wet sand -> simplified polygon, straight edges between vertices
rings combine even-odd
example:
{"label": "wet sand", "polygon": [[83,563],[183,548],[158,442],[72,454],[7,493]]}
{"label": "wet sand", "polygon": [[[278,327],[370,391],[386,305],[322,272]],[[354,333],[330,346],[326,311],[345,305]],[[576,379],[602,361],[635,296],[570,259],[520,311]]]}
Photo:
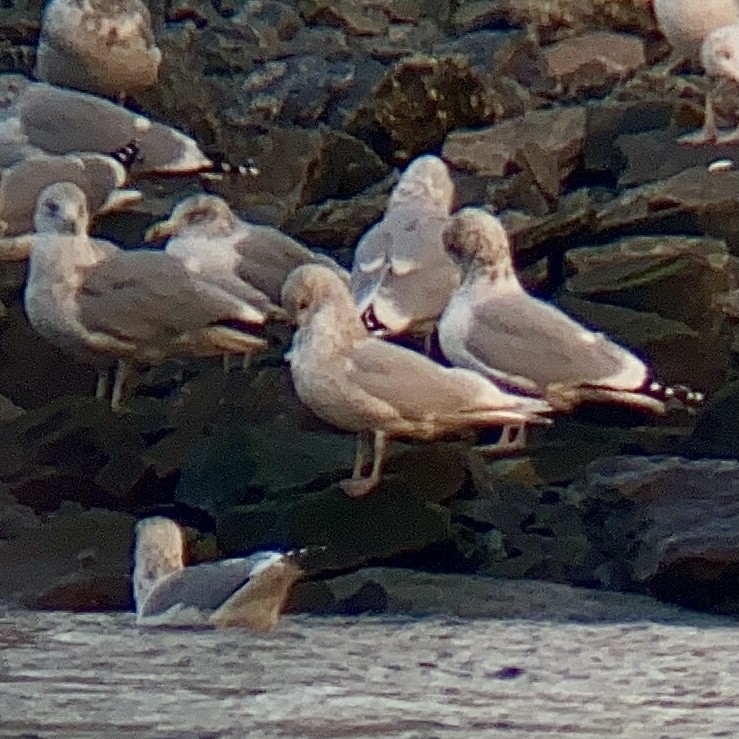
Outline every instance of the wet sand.
{"label": "wet sand", "polygon": [[285,617],[272,635],[254,636],[240,631],[144,630],[135,626],[131,614],[73,614],[7,610],[0,615],[0,737],[91,737],[106,736],[192,738],[251,737],[396,737],[420,739],[493,736],[518,737],[578,736],[689,737],[735,736],[739,731],[739,628],[734,620],[691,615],[668,622],[560,622],[548,620],[369,617]]}

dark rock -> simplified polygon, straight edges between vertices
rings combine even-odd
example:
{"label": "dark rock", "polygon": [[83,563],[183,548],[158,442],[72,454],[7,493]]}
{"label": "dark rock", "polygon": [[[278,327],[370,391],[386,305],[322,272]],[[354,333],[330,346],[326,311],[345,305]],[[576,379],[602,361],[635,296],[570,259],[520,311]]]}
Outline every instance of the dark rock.
{"label": "dark rock", "polygon": [[317,129],[306,129],[298,127],[272,127],[268,133],[255,134],[246,139],[235,127],[229,134],[238,148],[237,162],[248,158],[254,161],[258,169],[258,175],[246,177],[235,174],[207,181],[207,189],[225,197],[233,208],[243,213],[250,220],[281,226],[302,206],[332,198],[349,197],[362,191],[370,184],[386,175],[389,169],[373,151],[360,141],[344,133],[321,127]]}
{"label": "dark rock", "polygon": [[570,275],[564,286],[566,293],[581,298],[635,309],[642,312],[654,312],[665,318],[682,322],[709,335],[718,332],[721,313],[716,307],[716,297],[737,287],[739,261],[729,255],[723,242],[714,239],[664,235],[657,237],[630,237],[605,246],[573,249],[566,253],[566,266]]}
{"label": "dark rock", "polygon": [[628,585],[648,590],[664,599],[692,607],[721,612],[739,613],[739,591],[737,584],[739,561],[739,462],[726,460],[688,460],[676,457],[617,457],[600,460],[589,467],[583,484],[579,488],[593,528],[591,535]]}
{"label": "dark rock", "polygon": [[628,190],[612,201],[598,208],[593,224],[593,231],[598,234],[615,233],[622,235],[626,233],[663,233],[673,231],[689,234],[701,234],[724,239],[732,253],[739,253],[739,216],[736,212],[735,203],[736,193],[739,189],[739,171],[710,171],[704,167],[694,167],[683,171],[668,179]]}
{"label": "dark rock", "polygon": [[701,411],[696,421],[692,434],[686,446],[687,452],[698,456],[704,456],[739,459],[739,381],[727,384],[710,397]]}
{"label": "dark rock", "polygon": [[536,581],[508,580],[500,578],[453,574],[440,574],[400,569],[373,567],[322,582],[300,582],[296,584],[287,609],[293,612],[346,613],[348,605],[355,611],[363,605],[370,611],[392,614],[443,615],[465,618],[523,619],[589,622],[609,620],[630,622],[648,620],[684,622],[690,613],[645,596],[592,590]]}
{"label": "dark rock", "polygon": [[520,170],[521,166],[517,161],[526,147],[537,147],[549,156],[542,164],[544,168],[540,176],[544,181],[551,177],[548,167],[555,166],[560,182],[570,176],[581,163],[585,131],[586,115],[583,108],[559,108],[545,111],[534,111],[513,119],[504,121],[489,128],[467,131],[454,131],[447,136],[443,148],[443,157],[454,167],[488,177],[502,177]]}
{"label": "dark rock", "polygon": [[550,96],[566,100],[577,100],[587,96],[604,95],[618,82],[629,77],[646,64],[643,40],[635,36],[604,31],[592,31],[579,36],[566,39],[543,49],[542,54],[545,67],[545,79],[548,83]]}
{"label": "dark rock", "polygon": [[248,551],[264,547],[293,548],[326,547],[313,564],[313,571],[338,571],[351,569],[359,565],[422,550],[450,540],[449,512],[440,506],[422,501],[409,491],[385,485],[380,490],[363,499],[350,499],[336,487],[322,492],[298,494],[249,506],[234,507],[217,518],[217,535],[220,548],[227,554]]}
{"label": "dark rock", "polygon": [[124,501],[131,502],[136,490],[147,478],[147,465],[140,459],[145,446],[132,423],[111,413],[106,403],[94,399],[71,396],[52,401],[43,408],[30,411],[17,420],[0,427],[0,446],[3,450],[0,466],[0,478],[11,484],[9,491],[22,503],[44,511],[55,510],[62,499],[78,500],[86,505],[118,506]]}
{"label": "dark rock", "polygon": [[447,133],[459,127],[477,125],[511,113],[509,106],[499,93],[491,88],[472,70],[467,59],[455,56],[447,57],[415,56],[398,62],[378,85],[364,104],[346,117],[345,126],[349,132],[371,143],[374,149],[389,159],[404,162],[424,152],[438,149]]}
{"label": "dark rock", "polygon": [[188,452],[176,493],[176,501],[215,514],[234,506],[279,496],[293,489],[314,489],[317,482],[338,479],[344,470],[352,465],[355,439],[350,435],[330,434],[303,430],[298,434],[293,423],[276,420],[265,424],[245,426],[238,422],[227,425],[214,434],[195,443]]}
{"label": "dark rock", "polygon": [[66,504],[37,525],[26,528],[10,539],[3,542],[3,566],[0,571],[0,598],[13,600],[29,607],[79,611],[102,610],[129,610],[131,603],[129,573],[134,519],[130,515],[99,509],[84,511],[74,504]]}

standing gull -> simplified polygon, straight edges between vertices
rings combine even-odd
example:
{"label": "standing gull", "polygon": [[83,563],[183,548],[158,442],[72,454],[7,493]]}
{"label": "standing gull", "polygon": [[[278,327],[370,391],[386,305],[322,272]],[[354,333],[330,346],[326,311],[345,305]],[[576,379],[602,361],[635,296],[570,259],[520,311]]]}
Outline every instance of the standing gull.
{"label": "standing gull", "polygon": [[[352,478],[341,483],[344,492],[353,497],[364,496],[379,484],[387,442],[398,437],[427,441],[485,426],[522,426],[528,423],[549,423],[540,415],[551,411],[551,407],[542,400],[507,394],[475,372],[441,366],[423,355],[372,336],[363,323],[346,285],[331,269],[319,265],[307,265],[297,269],[287,279],[282,292],[283,304],[298,325],[288,357],[297,395],[318,417],[338,427],[358,434],[356,455]],[[371,438],[375,441],[371,475],[362,477]],[[499,448],[504,451],[522,448],[504,434]]]}
{"label": "standing gull", "polygon": [[720,144],[735,143],[739,138],[739,124],[729,133],[720,135],[716,122],[716,116],[713,101],[720,89],[727,83],[739,83],[739,22],[720,28],[710,33],[703,42],[700,55],[702,64],[707,74],[720,80],[717,86],[706,93],[704,124],[699,132],[682,137],[681,142],[697,144],[715,142]]}
{"label": "standing gull", "polygon": [[332,268],[348,282],[349,274],[326,256],[315,253],[275,228],[241,221],[233,212],[224,199],[214,195],[198,194],[186,198],[174,208],[170,218],[151,227],[145,236],[148,241],[169,239],[165,251],[180,260],[194,274],[248,300],[260,298],[273,306],[279,305],[282,287],[289,272],[304,264],[323,264]]}
{"label": "standing gull", "polygon": [[555,307],[526,293],[514,272],[508,237],[498,219],[481,209],[465,208],[453,216],[443,233],[444,243],[450,254],[459,261],[466,275],[463,283],[452,298],[439,323],[439,338],[442,351],[454,366],[469,368],[519,391],[546,398],[557,410],[569,410],[580,402],[589,401],[622,403],[659,413],[664,412],[664,404],[642,393],[649,379],[649,371],[645,364],[628,350],[598,333],[590,331]]}
{"label": "standing gull", "polygon": [[[299,265],[315,263],[331,267],[348,283],[350,274],[329,258],[315,253],[273,227],[251,224],[240,220],[221,197],[199,193],[186,198],[175,207],[170,218],[154,225],[147,231],[146,240],[160,240],[169,237],[165,252],[181,261],[191,274],[214,284],[276,317],[284,313],[279,306],[282,287],[289,273]],[[249,359],[248,355],[243,358],[242,367],[246,369]]]}
{"label": "standing gull", "polygon": [[[693,0],[654,0],[654,11],[659,27],[671,46],[671,67],[685,59],[700,62],[707,74],[720,78],[722,84],[726,79],[737,81],[737,42],[724,30],[716,37],[715,32],[739,23],[739,0],[708,0],[704,3]],[[706,95],[704,125],[699,132],[681,137],[683,143],[700,144],[714,142],[718,136],[715,121],[714,100],[717,90],[711,90]]]}
{"label": "standing gull", "polygon": [[654,13],[661,31],[671,46],[673,59],[677,62],[685,59],[698,60],[703,41],[711,32],[719,28],[739,22],[739,0],[708,0],[701,2],[694,0],[653,0]]}
{"label": "standing gull", "polygon": [[89,216],[85,194],[73,183],[58,183],[45,189],[39,197],[34,220],[37,233],[33,238],[24,303],[30,323],[38,333],[60,348],[99,360],[119,360],[111,405],[114,410],[120,409],[125,395],[125,385],[138,365],[156,364],[172,357],[202,357],[252,353],[266,349],[266,341],[251,333],[262,326],[269,317],[255,307],[210,284],[194,279],[176,259],[160,251],[109,249],[102,259],[98,243],[87,235]]}
{"label": "standing gull", "polygon": [[361,238],[356,248],[351,280],[351,292],[368,327],[379,330],[387,336],[413,333],[428,334],[461,280],[459,269],[444,251],[440,233],[450,214],[454,197],[454,187],[445,163],[436,156],[424,155],[414,160],[404,172],[390,196],[385,216]]}
{"label": "standing gull", "polygon": [[49,0],[42,17],[36,67],[36,75],[40,80],[54,84],[118,98],[147,89],[156,83],[162,55],[156,44],[152,30],[150,12],[142,0]]}
{"label": "standing gull", "polygon": [[174,521],[161,516],[140,520],[136,527],[133,580],[137,623],[144,625],[208,625],[220,627],[240,627],[264,633],[275,626],[293,585],[304,574],[291,555],[272,551],[258,552],[248,557],[230,559],[187,567],[184,563],[184,541],[181,529]]}

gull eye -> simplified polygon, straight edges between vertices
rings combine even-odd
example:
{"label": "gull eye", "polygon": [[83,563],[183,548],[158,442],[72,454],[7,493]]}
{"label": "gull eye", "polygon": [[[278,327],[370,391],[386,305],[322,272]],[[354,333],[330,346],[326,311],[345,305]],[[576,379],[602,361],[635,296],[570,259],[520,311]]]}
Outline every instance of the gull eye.
{"label": "gull eye", "polygon": [[53,217],[57,216],[60,210],[59,204],[52,200],[49,200],[44,203],[44,207],[48,215]]}

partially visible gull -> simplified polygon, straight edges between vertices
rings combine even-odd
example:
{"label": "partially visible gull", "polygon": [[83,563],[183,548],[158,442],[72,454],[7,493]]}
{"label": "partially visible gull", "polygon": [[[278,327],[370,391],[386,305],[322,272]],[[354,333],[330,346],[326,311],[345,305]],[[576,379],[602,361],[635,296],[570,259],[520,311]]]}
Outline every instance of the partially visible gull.
{"label": "partially visible gull", "polygon": [[348,282],[349,274],[329,258],[314,252],[273,227],[253,224],[240,220],[223,199],[215,195],[197,194],[186,198],[176,205],[169,219],[156,224],[147,231],[146,239],[152,241],[168,239],[166,252],[182,261],[189,271],[247,300],[254,300],[258,296],[275,306],[280,304],[282,286],[287,276],[296,267],[310,263],[323,264],[332,268]]}
{"label": "partially visible gull", "polygon": [[366,325],[372,330],[377,330],[383,335],[428,334],[461,280],[459,269],[446,253],[441,240],[441,231],[452,209],[454,197],[454,186],[445,163],[436,156],[424,155],[414,160],[403,173],[391,194],[384,217],[360,239],[355,252],[351,281],[351,292]]}
{"label": "partially visible gull", "polygon": [[40,154],[24,159],[0,171],[0,235],[6,237],[29,233],[33,228],[33,219],[39,194],[46,186],[62,181],[74,182],[85,193],[92,215],[119,209],[141,200],[141,194],[135,190],[123,189],[127,179],[127,171],[115,158],[99,154],[59,155]]}
{"label": "partially visible gull", "polygon": [[139,365],[155,364],[172,357],[202,357],[253,353],[266,349],[266,341],[255,334],[269,317],[260,310],[213,285],[193,278],[178,260],[160,251],[142,250],[123,251],[109,244],[103,254],[97,241],[88,236],[89,213],[85,194],[73,183],[58,183],[46,188],[39,197],[34,220],[37,233],[33,236],[24,304],[30,323],[38,333],[59,347],[99,362],[119,360],[111,404],[114,410],[121,409],[126,393],[126,384]]}
{"label": "partially visible gull", "polygon": [[[0,79],[0,88],[4,89],[6,101],[0,112],[0,160],[5,159],[4,151],[9,149],[18,160],[34,152],[61,154],[77,152],[93,152],[107,154],[121,150],[132,142],[137,142],[139,152],[131,168],[133,173],[163,173],[172,174],[202,171],[212,168],[212,163],[203,153],[194,140],[182,132],[129,110],[108,100],[86,93],[37,82],[18,83],[17,75],[2,75]],[[2,82],[5,77],[11,78],[3,88]]]}
{"label": "partially visible gull", "polygon": [[707,74],[719,79],[718,85],[706,93],[704,123],[700,131],[683,136],[680,140],[686,143],[698,144],[715,142],[720,144],[733,143],[739,140],[739,124],[729,133],[720,135],[716,122],[716,116],[713,101],[720,89],[727,83],[739,83],[739,22],[720,28],[710,33],[702,43],[700,56],[702,64]]}
{"label": "partially visible gull", "polygon": [[444,232],[445,246],[463,268],[465,279],[445,310],[439,323],[439,339],[442,352],[454,366],[468,368],[518,391],[545,398],[558,410],[569,410],[580,402],[589,401],[622,403],[658,413],[665,411],[663,402],[642,393],[647,389],[650,372],[645,363],[631,352],[601,334],[589,330],[555,307],[526,293],[514,272],[508,236],[497,218],[481,209],[465,208],[454,215]]}
{"label": "partially visible gull", "polygon": [[[319,265],[306,265],[295,270],[287,279],[282,294],[284,307],[294,318],[298,326],[288,358],[297,395],[318,417],[340,428],[358,434],[356,455],[352,478],[341,483],[343,490],[352,497],[362,496],[372,491],[380,482],[387,441],[398,438],[427,441],[487,426],[520,427],[528,423],[545,424],[550,422],[541,416],[553,410],[545,401],[505,393],[476,372],[442,366],[423,355],[372,336],[365,327],[345,283],[329,268]],[[521,448],[521,436],[512,440],[504,432],[499,450],[507,451]],[[372,470],[368,477],[362,476],[372,438],[375,442]]]}
{"label": "partially visible gull", "polygon": [[42,17],[35,72],[38,79],[49,83],[118,98],[147,89],[156,83],[162,56],[153,35],[149,10],[142,0],[49,0]]}
{"label": "partially visible gull", "polygon": [[708,0],[702,3],[695,0],[653,0],[654,13],[661,31],[670,44],[674,61],[678,62],[684,59],[698,60],[704,39],[713,31],[719,28],[739,22],[739,0]]}
{"label": "partially visible gull", "polygon": [[144,625],[240,627],[264,633],[275,626],[293,585],[303,574],[293,555],[272,551],[261,551],[246,557],[234,558],[186,567],[184,561],[184,538],[180,528],[173,520],[163,517],[150,517],[137,523],[134,556],[133,582],[137,624]]}

